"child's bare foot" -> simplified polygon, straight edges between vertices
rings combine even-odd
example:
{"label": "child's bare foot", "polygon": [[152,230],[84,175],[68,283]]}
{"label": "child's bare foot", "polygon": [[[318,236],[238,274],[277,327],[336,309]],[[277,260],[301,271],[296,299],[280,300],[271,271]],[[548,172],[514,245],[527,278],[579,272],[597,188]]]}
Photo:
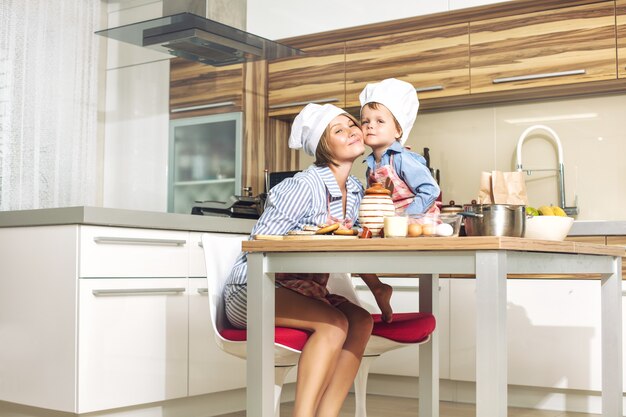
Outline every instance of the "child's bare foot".
{"label": "child's bare foot", "polygon": [[393,318],[393,313],[390,301],[393,290],[391,286],[387,284],[382,283],[374,289],[371,290],[380,309],[382,314],[382,320],[387,323],[391,323]]}

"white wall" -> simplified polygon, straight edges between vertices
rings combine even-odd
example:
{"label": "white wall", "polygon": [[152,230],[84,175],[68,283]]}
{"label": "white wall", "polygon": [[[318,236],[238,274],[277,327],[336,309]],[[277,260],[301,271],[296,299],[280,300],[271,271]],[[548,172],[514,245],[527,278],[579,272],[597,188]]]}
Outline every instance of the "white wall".
{"label": "white wall", "polygon": [[403,0],[394,0],[390,2],[382,2],[380,0],[342,1],[326,0],[308,1],[278,0],[247,0],[248,13],[247,20],[247,31],[272,40],[380,22],[439,12],[501,2],[497,0],[435,0],[425,1]]}

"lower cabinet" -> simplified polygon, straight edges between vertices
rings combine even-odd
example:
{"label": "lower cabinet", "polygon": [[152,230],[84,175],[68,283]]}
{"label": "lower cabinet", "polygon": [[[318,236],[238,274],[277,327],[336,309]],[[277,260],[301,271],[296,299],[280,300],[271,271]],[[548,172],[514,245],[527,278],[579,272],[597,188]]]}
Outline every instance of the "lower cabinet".
{"label": "lower cabinet", "polygon": [[[370,373],[407,376],[419,376],[419,345],[415,345],[388,352],[382,355],[373,362],[370,369]],[[449,279],[439,279],[439,307],[440,313],[436,317],[436,330],[439,336],[440,378],[449,379],[449,331],[450,327],[449,304]],[[381,280],[393,286],[394,290],[391,301],[394,312],[414,312],[419,311],[419,278],[406,278],[382,277]],[[360,279],[356,279],[357,294],[363,306],[373,313],[381,313],[376,305],[375,300],[370,290]]]}
{"label": "lower cabinet", "polygon": [[78,347],[78,408],[81,413],[178,398],[187,396],[188,338],[188,280],[184,278],[171,278],[151,279],[142,278],[138,279],[79,279]]}
{"label": "lower cabinet", "polygon": [[[509,279],[507,287],[508,384],[565,389],[601,390],[601,371],[600,286],[599,281],[522,279],[518,280]],[[450,286],[450,379],[475,382],[475,349],[476,343],[475,304],[475,279],[452,279]]]}

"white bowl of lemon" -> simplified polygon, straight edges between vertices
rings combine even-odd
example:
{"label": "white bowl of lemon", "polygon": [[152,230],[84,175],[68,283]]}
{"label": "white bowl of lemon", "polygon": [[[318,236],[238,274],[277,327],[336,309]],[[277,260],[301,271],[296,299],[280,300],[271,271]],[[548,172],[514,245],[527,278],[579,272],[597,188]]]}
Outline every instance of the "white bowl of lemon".
{"label": "white bowl of lemon", "polygon": [[525,232],[524,237],[532,239],[562,241],[566,238],[573,224],[574,220],[572,217],[568,217],[560,207],[552,206],[543,206],[538,209],[527,208],[527,216],[525,224]]}

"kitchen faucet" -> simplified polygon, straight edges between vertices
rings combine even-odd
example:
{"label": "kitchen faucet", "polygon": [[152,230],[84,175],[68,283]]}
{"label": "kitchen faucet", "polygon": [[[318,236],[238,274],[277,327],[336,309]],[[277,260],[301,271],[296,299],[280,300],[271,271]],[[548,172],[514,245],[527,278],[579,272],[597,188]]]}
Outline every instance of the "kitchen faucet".
{"label": "kitchen faucet", "polygon": [[[564,179],[564,174],[563,151],[560,139],[554,130],[544,125],[534,125],[529,127],[523,132],[518,140],[516,156],[516,167],[517,171],[524,171],[529,175],[531,175],[533,171],[557,171],[559,190],[559,206],[569,215],[578,215],[577,196],[575,196],[574,207],[566,207]],[[523,169],[522,160],[522,145],[526,138],[535,130],[543,130],[549,133],[551,138],[557,147],[558,157],[558,168],[554,169],[533,169],[527,170]]]}

